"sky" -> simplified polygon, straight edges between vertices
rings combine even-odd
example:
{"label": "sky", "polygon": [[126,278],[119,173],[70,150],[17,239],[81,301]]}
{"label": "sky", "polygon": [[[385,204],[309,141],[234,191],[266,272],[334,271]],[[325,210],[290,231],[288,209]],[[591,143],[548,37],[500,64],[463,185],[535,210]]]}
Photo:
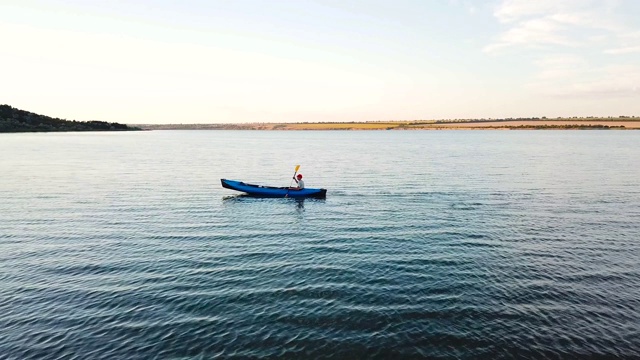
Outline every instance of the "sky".
{"label": "sky", "polygon": [[45,115],[76,120],[99,120],[132,124],[369,121],[483,118],[585,116],[640,116],[640,0],[315,0],[109,0],[0,0],[0,103]]}

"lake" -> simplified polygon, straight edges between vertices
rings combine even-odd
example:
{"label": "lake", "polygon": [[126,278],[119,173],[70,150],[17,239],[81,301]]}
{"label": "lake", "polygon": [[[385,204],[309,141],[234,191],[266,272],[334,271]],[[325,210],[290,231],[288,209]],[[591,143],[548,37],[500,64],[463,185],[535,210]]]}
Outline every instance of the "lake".
{"label": "lake", "polygon": [[[265,357],[290,358],[377,358],[640,357],[640,131],[167,131],[102,133],[0,134],[0,358],[19,359],[59,358],[111,359]],[[308,187],[328,188],[326,200],[265,199],[247,198],[220,186],[220,177],[274,186],[289,186],[297,163]]]}

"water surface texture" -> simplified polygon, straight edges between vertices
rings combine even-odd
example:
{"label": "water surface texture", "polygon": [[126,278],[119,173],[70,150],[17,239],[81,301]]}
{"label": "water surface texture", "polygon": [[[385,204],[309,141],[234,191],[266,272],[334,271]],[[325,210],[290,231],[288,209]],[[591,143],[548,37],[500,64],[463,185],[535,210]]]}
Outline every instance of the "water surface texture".
{"label": "water surface texture", "polygon": [[[331,358],[623,357],[640,358],[640,131],[365,131],[361,132],[157,131],[126,133],[0,134],[0,358],[128,359],[240,357]],[[297,163],[308,187],[328,188],[327,200],[261,199],[241,197],[219,185],[220,177],[286,187]]]}

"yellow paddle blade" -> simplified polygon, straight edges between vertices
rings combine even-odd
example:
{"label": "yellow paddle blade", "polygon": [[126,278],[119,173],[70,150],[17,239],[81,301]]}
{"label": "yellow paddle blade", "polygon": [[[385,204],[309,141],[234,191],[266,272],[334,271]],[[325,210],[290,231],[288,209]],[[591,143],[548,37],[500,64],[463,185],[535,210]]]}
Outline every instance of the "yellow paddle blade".
{"label": "yellow paddle blade", "polygon": [[295,169],[295,173],[296,172],[299,170],[300,166],[301,165],[296,165]]}

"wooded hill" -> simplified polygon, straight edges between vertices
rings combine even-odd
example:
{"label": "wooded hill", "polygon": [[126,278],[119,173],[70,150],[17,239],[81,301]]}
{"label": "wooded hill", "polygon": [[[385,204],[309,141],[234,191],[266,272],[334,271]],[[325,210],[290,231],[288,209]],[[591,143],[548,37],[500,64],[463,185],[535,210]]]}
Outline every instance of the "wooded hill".
{"label": "wooded hill", "polygon": [[14,108],[8,105],[0,105],[0,133],[13,132],[52,132],[75,131],[121,131],[140,130],[140,128],[129,126],[125,124],[104,122],[105,121],[71,121],[64,119],[54,118]]}

